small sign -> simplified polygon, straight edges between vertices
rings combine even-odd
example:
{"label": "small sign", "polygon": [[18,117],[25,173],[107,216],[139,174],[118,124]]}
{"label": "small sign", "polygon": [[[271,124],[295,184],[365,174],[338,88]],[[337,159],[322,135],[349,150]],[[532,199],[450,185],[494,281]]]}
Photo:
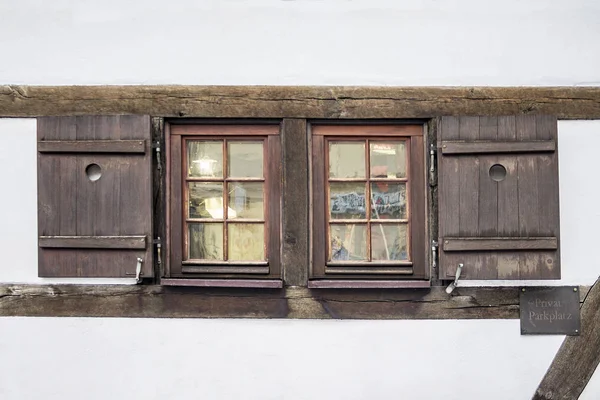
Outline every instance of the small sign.
{"label": "small sign", "polygon": [[578,287],[568,286],[570,287],[529,287],[521,288],[520,297],[520,312],[521,334],[556,334],[579,335],[580,331],[580,295]]}

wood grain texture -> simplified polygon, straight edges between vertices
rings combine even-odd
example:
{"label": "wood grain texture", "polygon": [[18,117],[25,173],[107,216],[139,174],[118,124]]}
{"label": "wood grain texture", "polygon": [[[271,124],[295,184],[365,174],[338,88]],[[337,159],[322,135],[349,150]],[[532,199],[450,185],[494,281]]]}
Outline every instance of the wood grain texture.
{"label": "wood grain texture", "polygon": [[112,249],[146,249],[146,236],[41,236],[38,240],[39,247],[52,248],[89,248]]}
{"label": "wood grain texture", "polygon": [[143,154],[146,150],[145,142],[138,140],[86,140],[68,141],[42,141],[38,142],[38,152],[45,153],[139,153]]}
{"label": "wood grain texture", "polygon": [[[506,117],[484,116],[443,117],[440,122],[438,148],[442,152],[439,156],[439,240],[442,247],[440,254],[441,279],[452,279],[459,264],[464,264],[461,279],[558,279],[560,275],[558,244],[559,240],[558,179],[556,142],[557,120],[555,116],[519,115]],[[506,175],[497,179],[491,173],[491,167],[497,164],[504,166]],[[448,153],[443,151],[443,145],[452,146]],[[546,143],[541,147],[532,147],[533,143]]]}
{"label": "wood grain texture", "polygon": [[284,283],[280,280],[261,280],[257,279],[253,280],[247,279],[201,279],[197,278],[195,279],[161,279],[161,285],[168,286],[193,287],[226,287],[235,288],[233,287],[242,288],[282,288]]}
{"label": "wood grain texture", "polygon": [[20,117],[97,114],[146,114],[164,117],[271,118],[427,118],[446,115],[500,115],[523,114],[551,114],[563,119],[600,119],[600,88],[592,87],[312,87],[302,86],[292,87],[270,86],[31,86],[5,85],[0,87],[0,117]]}
{"label": "wood grain texture", "polygon": [[[23,285],[5,284],[0,286],[0,316],[89,317],[201,318],[303,318],[322,319],[326,318],[347,319],[519,319],[519,288],[457,288],[450,297],[443,288],[389,290],[381,289],[313,289],[289,287],[281,290],[267,289],[180,287],[169,287],[153,285]],[[580,292],[583,300],[589,288],[581,287]]]}
{"label": "wood grain texture", "polygon": [[554,152],[557,144],[553,141],[534,141],[512,142],[492,142],[480,140],[478,141],[461,142],[457,141],[446,141],[442,142],[442,153],[447,154],[467,154],[490,153],[512,153],[521,152],[525,153],[546,152]]}
{"label": "wood grain texture", "polygon": [[[70,239],[71,245],[67,248],[43,247],[47,240],[42,238],[39,250],[39,277],[122,277],[135,275],[138,257],[143,259],[143,277],[153,277],[153,249],[150,245],[104,250],[99,246],[90,249],[91,242],[88,237],[107,236],[139,236],[152,237],[152,182],[150,141],[151,133],[149,116],[127,115],[107,116],[45,117],[38,118],[38,144],[48,141],[65,142],[71,147],[73,142],[106,141],[121,141],[142,143],[144,151],[138,154],[77,152],[71,153],[38,152],[38,230],[41,237],[56,236],[85,237],[77,243],[87,243],[85,249],[72,247],[76,240]],[[95,181],[90,181],[85,170],[91,163],[101,167],[101,177]]]}
{"label": "wood grain texture", "polygon": [[473,238],[446,238],[443,243],[443,251],[474,251],[497,250],[553,250],[558,248],[557,238],[505,238],[491,237],[487,238],[479,237]]}
{"label": "wood grain texture", "polygon": [[283,170],[283,179],[282,200],[283,204],[282,217],[283,240],[282,247],[282,263],[284,283],[288,286],[307,286],[309,257],[308,250],[309,230],[308,226],[309,216],[308,160],[307,153],[308,149],[307,126],[305,119],[284,119],[282,124]]}
{"label": "wood grain texture", "polygon": [[600,284],[597,280],[585,297],[581,309],[581,334],[577,336],[566,336],[554,359],[533,396],[533,400],[563,400],[578,399],[585,388],[600,362]]}

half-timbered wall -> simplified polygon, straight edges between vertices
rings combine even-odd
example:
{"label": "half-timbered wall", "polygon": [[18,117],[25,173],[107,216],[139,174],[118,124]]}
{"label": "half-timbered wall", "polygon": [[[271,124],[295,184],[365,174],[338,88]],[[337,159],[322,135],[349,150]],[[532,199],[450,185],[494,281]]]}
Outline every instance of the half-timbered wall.
{"label": "half-timbered wall", "polygon": [[[80,85],[103,84],[298,85],[600,86],[600,28],[600,6],[595,0],[478,2],[474,0],[397,2],[392,0],[348,1],[133,1],[0,1],[0,85]],[[138,398],[275,399],[328,399],[526,399],[532,396],[562,341],[562,336],[520,337],[518,320],[375,321],[49,318],[0,317],[0,399]],[[79,279],[37,278],[36,119],[0,119],[0,283],[91,283],[132,284],[134,279]],[[600,223],[597,150],[600,146],[600,120],[590,121],[559,121],[560,218],[562,279],[549,284],[591,285],[600,274],[597,233]],[[600,373],[596,373],[581,397],[588,400],[600,397]],[[493,283],[520,285],[520,281]],[[475,281],[467,285],[491,285]]]}

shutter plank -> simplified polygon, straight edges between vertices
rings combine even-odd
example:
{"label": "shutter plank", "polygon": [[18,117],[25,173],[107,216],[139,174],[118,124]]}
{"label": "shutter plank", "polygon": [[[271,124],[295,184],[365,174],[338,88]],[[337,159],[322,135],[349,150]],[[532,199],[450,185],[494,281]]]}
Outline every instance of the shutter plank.
{"label": "shutter plank", "polygon": [[[549,151],[556,143],[556,118],[544,116],[518,116],[501,117],[459,117],[459,136],[449,137],[444,134],[444,127],[454,123],[457,117],[441,117],[438,149],[450,143],[460,143],[464,148],[459,152],[452,150],[438,153],[439,180],[439,201],[440,279],[453,279],[458,264],[463,263],[464,267],[461,279],[555,279],[560,277],[559,255],[558,196],[558,178],[557,151]],[[495,164],[502,164],[506,169],[506,177],[499,181],[492,180],[489,173],[490,167]],[[450,195],[457,180],[459,193],[458,199]],[[543,142],[546,147],[540,148],[527,146]],[[450,214],[457,211],[458,221]],[[478,147],[483,143],[487,143],[485,148]]]}
{"label": "shutter plank", "polygon": [[[45,117],[38,120],[38,151],[39,169],[39,228],[40,240],[39,275],[50,277],[134,277],[138,257],[143,259],[143,276],[153,276],[152,246],[137,244],[113,238],[134,236],[152,238],[151,154],[148,143],[150,138],[150,119],[146,116],[82,116],[78,117]],[[97,141],[101,143],[114,143],[122,139],[129,142],[143,143],[144,151],[123,153],[122,148],[104,147],[102,153],[89,152],[89,148]],[[101,178],[91,182],[86,173],[86,168],[91,164],[98,164],[101,169]],[[68,152],[46,152],[48,143],[51,149],[67,148]],[[110,237],[114,239],[93,239],[93,237]]]}
{"label": "shutter plank", "polygon": [[143,141],[135,140],[83,140],[81,141],[40,141],[38,144],[38,151],[44,153],[145,153],[145,145]]}
{"label": "shutter plank", "polygon": [[[442,141],[442,154],[466,154],[489,153],[495,154],[500,153],[524,153],[547,152],[554,152],[556,148],[555,141],[545,140],[515,142],[516,141],[496,142],[481,140],[472,142],[452,141]],[[497,119],[494,117],[485,117],[487,119]],[[480,139],[485,139],[482,135]]]}

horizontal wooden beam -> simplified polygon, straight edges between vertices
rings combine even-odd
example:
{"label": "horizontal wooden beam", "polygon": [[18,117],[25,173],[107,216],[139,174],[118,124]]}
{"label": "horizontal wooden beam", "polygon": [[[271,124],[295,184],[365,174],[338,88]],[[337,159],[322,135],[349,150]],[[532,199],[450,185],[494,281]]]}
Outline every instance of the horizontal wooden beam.
{"label": "horizontal wooden beam", "polygon": [[46,248],[78,248],[101,249],[146,249],[146,236],[40,236],[38,241],[39,247]]}
{"label": "horizontal wooden beam", "polygon": [[600,362],[600,278],[588,292],[581,307],[581,334],[577,336],[566,336],[554,359],[533,396],[533,400],[570,399],[578,399],[596,370]]}
{"label": "horizontal wooden beam", "polygon": [[141,140],[77,140],[73,141],[38,141],[38,151],[42,153],[136,153],[145,154],[145,141]]}
{"label": "horizontal wooden beam", "polygon": [[475,237],[471,238],[444,238],[443,243],[443,251],[495,251],[518,250],[556,250],[558,246],[557,238],[553,237],[533,238],[506,238],[492,237],[486,238]]}
{"label": "horizontal wooden beam", "polygon": [[184,265],[181,267],[182,273],[236,273],[259,274],[269,274],[269,266],[248,266],[244,267],[231,265],[232,266],[196,266]]}
{"label": "horizontal wooden beam", "polygon": [[492,153],[524,153],[553,152],[556,150],[556,141],[508,141],[504,142],[492,141],[443,141],[441,144],[442,154],[469,154]]}
{"label": "horizontal wooden beam", "polygon": [[428,118],[447,115],[491,115],[538,114],[556,115],[562,119],[600,119],[600,87],[317,87],[297,86],[291,87],[269,86],[30,86],[6,85],[0,87],[0,117],[24,117],[99,114],[141,114],[168,117],[235,118],[379,119]]}
{"label": "horizontal wooden beam", "polygon": [[[449,296],[442,287],[418,289],[311,289],[296,287],[281,289],[214,288],[202,287],[170,287],[154,285],[17,285],[5,284],[0,286],[0,316],[89,317],[207,318],[219,317],[228,318],[303,318],[322,319],[326,318],[347,319],[519,319],[519,288],[458,288]],[[582,287],[580,292],[583,299],[589,288]]]}

